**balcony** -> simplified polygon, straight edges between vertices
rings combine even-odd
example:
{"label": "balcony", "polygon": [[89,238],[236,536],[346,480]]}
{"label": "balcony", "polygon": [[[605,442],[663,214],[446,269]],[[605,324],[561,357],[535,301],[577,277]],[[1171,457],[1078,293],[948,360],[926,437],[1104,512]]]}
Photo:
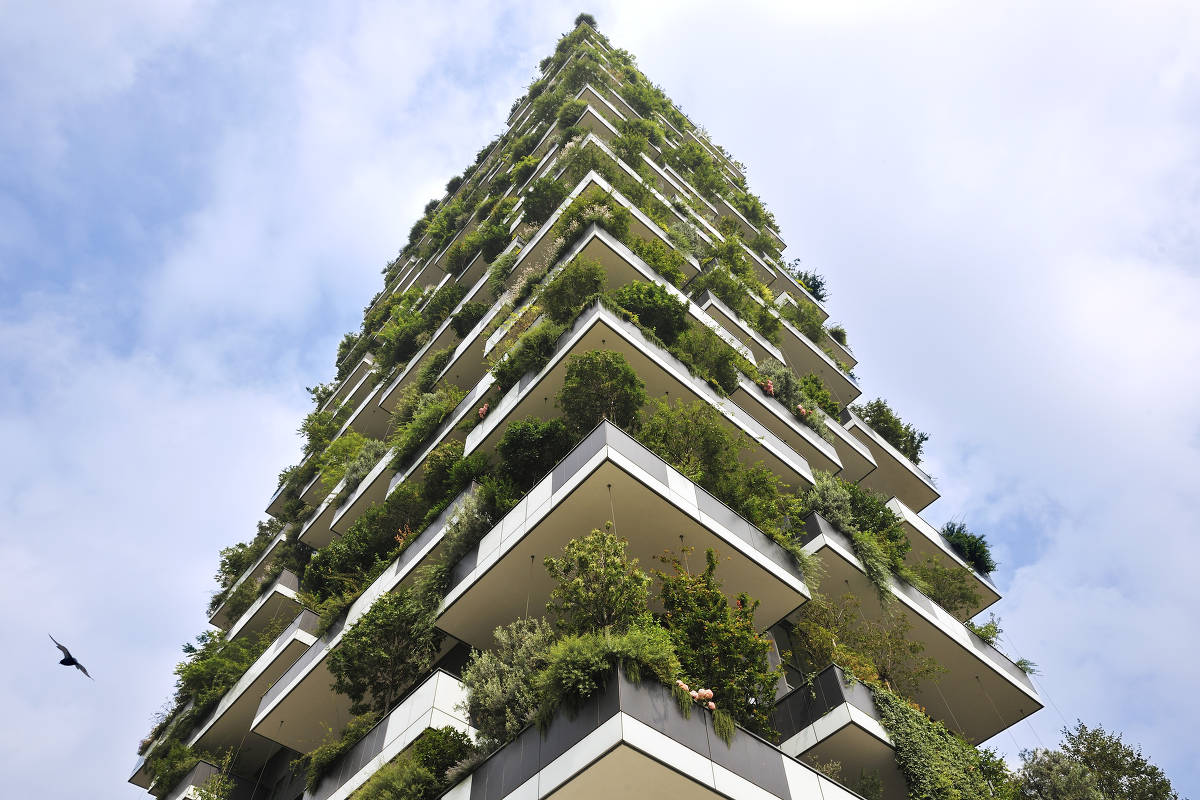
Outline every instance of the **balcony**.
{"label": "balcony", "polygon": [[795,298],[798,297],[814,306],[817,310],[821,321],[825,323],[829,318],[829,314],[822,304],[803,286],[785,270],[779,272],[785,277],[785,281],[791,286],[787,291],[776,292],[776,306],[786,304],[798,305],[800,301]]}
{"label": "balcony", "polygon": [[304,800],[345,800],[377,771],[406,749],[425,729],[451,726],[469,734],[473,732],[459,706],[467,700],[465,690],[459,679],[439,669],[415,688],[364,737],[343,754],[315,790],[306,793]]}
{"label": "balcony", "polygon": [[627,797],[674,798],[681,800],[714,800],[719,797],[747,800],[775,797],[784,800],[852,800],[856,795],[754,735],[738,728],[729,746],[714,733],[709,715],[698,708],[685,718],[667,688],[649,679],[636,685],[618,670],[604,689],[584,703],[578,714],[564,711],[555,716],[544,734],[531,725],[442,796],[447,800],[497,800],[554,796],[563,800],[604,800]]}
{"label": "balcony", "polygon": [[756,363],[769,358],[783,363],[785,358],[782,352],[773,344],[743,321],[738,314],[712,293],[707,290],[695,299],[695,303],[732,336],[738,339],[752,354]]}
{"label": "balcony", "polygon": [[597,350],[613,351],[622,354],[644,383],[647,397],[688,402],[699,400],[717,408],[725,425],[743,440],[742,458],[748,463],[760,461],[785,484],[794,487],[812,485],[813,477],[808,464],[777,437],[728,400],[717,395],[707,383],[691,375],[683,363],[645,338],[635,326],[599,303],[585,311],[559,340],[555,354],[539,372],[527,374],[495,406],[484,420],[471,431],[466,440],[466,455],[479,450],[494,451],[509,422],[534,416],[546,418],[558,415],[553,401],[563,384],[570,355]]}
{"label": "balcony", "polygon": [[695,560],[711,547],[721,555],[720,579],[731,599],[744,590],[760,601],[755,623],[765,628],[792,614],[809,596],[802,577],[786,551],[716,499],[615,426],[605,421],[564,458],[454,569],[438,626],[456,638],[480,649],[490,644],[494,628],[525,615],[526,609],[543,609],[553,584],[541,564],[544,556],[559,553],[565,544],[612,520],[615,532],[629,541],[629,553],[652,568],[655,555],[687,545],[696,548]]}
{"label": "balcony", "polygon": [[306,753],[322,743],[328,729],[341,730],[351,718],[349,698],[331,691],[332,677],[327,668],[327,657],[340,643],[343,632],[353,625],[379,597],[411,582],[416,567],[437,558],[440,553],[445,528],[459,507],[457,501],[418,536],[351,606],[344,617],[337,621],[297,659],[261,697],[251,725],[251,731],[298,752]]}
{"label": "balcony", "polygon": [[485,277],[477,281],[436,330],[393,380],[376,396],[378,405],[389,414],[394,409],[405,389],[414,383],[426,361],[427,357],[457,343],[459,338],[453,327],[453,316],[459,312],[466,303],[478,301],[487,296],[486,286],[487,282]]}
{"label": "balcony", "polygon": [[[730,399],[742,410],[781,441],[805,459],[811,469],[839,474],[843,472],[843,463],[835,446],[821,437],[811,428],[801,422],[776,399],[765,394],[762,389],[743,375],[736,390],[730,395]],[[852,473],[864,468],[865,459],[860,459],[853,464]]]}
{"label": "balcony", "polygon": [[294,573],[284,569],[271,584],[242,615],[239,620],[227,631],[227,639],[232,640],[245,636],[252,637],[257,636],[273,623],[279,620],[294,619],[302,608],[298,597],[299,579]]}
{"label": "balcony", "polygon": [[318,623],[318,615],[304,609],[290,625],[246,671],[240,680],[221,698],[216,707],[188,740],[189,746],[204,751],[219,752],[229,748],[238,748],[236,768],[240,773],[261,767],[277,748],[276,744],[259,736],[248,735],[253,717],[263,693],[287,671],[316,640],[314,632]]}
{"label": "balcony", "polygon": [[377,384],[355,408],[335,437],[340,436],[348,430],[353,430],[365,436],[376,439],[385,439],[388,433],[391,420],[390,413],[379,404],[378,399],[385,388],[382,382]]}
{"label": "balcony", "polygon": [[346,377],[340,382],[335,390],[322,406],[321,410],[333,410],[345,403],[357,404],[362,398],[372,385],[371,377],[375,362],[372,354],[367,353]]}
{"label": "balcony", "polygon": [[[273,538],[266,548],[253,565],[246,570],[229,589],[230,594],[246,581],[260,582],[266,574],[279,551],[278,548],[285,542],[291,526],[288,526]],[[229,616],[227,603],[223,603],[216,610],[209,620],[210,624],[221,629],[227,629],[234,621]]]}
{"label": "balcony", "polygon": [[877,465],[876,469],[866,476],[860,483],[865,487],[881,493],[886,497],[896,496],[905,505],[919,512],[927,507],[939,497],[931,477],[913,463],[877,433],[850,408],[844,408],[842,419],[844,427],[868,447]]}
{"label": "balcony", "polygon": [[967,569],[973,579],[974,587],[980,596],[980,603],[968,611],[968,616],[973,617],[989,607],[1000,599],[999,592],[988,575],[976,572],[953,548],[941,533],[894,496],[887,504],[900,518],[912,547],[906,559],[910,563],[918,563],[933,555],[943,566],[948,568],[961,567]]}
{"label": "balcony", "polygon": [[[932,658],[946,670],[935,685],[929,681],[913,699],[926,708],[930,716],[941,721],[971,742],[979,743],[1004,730],[1040,709],[1042,705],[1028,675],[998,651],[984,642],[950,614],[913,587],[892,577],[889,583],[894,605],[910,624],[908,637],[925,645],[924,655]],[[868,618],[878,618],[883,612],[875,587],[869,582],[847,536],[818,514],[812,514],[806,520],[808,531],[804,548],[821,559],[826,570],[824,585],[838,587],[837,592],[849,592],[861,601],[861,613]]]}
{"label": "balcony", "polygon": [[855,381],[845,372],[824,352],[786,319],[781,319],[781,341],[779,347],[786,357],[786,362],[798,375],[815,374],[820,378],[838,403],[844,406],[854,402],[862,393]]}
{"label": "balcony", "polygon": [[903,800],[907,795],[905,780],[897,768],[892,741],[882,725],[870,691],[864,684],[849,679],[837,665],[831,665],[815,676],[811,685],[799,685],[777,700],[772,722],[780,734],[780,750],[789,756],[806,758],[821,763],[836,761],[842,765],[844,777],[854,778],[863,773],[875,772],[884,784],[884,800]]}
{"label": "balcony", "polygon": [[[172,790],[165,795],[165,800],[193,800],[200,797],[198,790],[212,777],[221,773],[221,769],[212,763],[205,761],[200,761]],[[251,800],[253,793],[250,786],[234,777],[234,790],[227,800]]]}

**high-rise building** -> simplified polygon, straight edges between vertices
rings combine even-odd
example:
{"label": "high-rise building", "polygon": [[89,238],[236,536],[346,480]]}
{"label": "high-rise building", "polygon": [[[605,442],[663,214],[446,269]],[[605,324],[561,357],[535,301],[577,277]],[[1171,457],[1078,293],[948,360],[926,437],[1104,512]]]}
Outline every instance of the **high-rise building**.
{"label": "high-rise building", "polygon": [[789,268],[774,217],[747,188],[744,169],[640,73],[631,55],[613,47],[584,15],[544,62],[528,93],[513,105],[506,130],[425,209],[355,333],[342,340],[333,381],[313,390],[316,409],[303,421],[304,460],[285,471],[254,539],[224,551],[208,631],[180,667],[175,704],[142,744],[131,781],[159,796],[329,800],[348,797],[563,798],[653,797],[818,798],[988,795],[996,761],[974,747],[1042,707],[1026,669],[994,648],[995,628],[969,622],[998,599],[985,540],[960,525],[939,531],[919,516],[939,495],[918,464],[925,437],[879,401],[862,404],[845,330],[827,324],[822,277]]}

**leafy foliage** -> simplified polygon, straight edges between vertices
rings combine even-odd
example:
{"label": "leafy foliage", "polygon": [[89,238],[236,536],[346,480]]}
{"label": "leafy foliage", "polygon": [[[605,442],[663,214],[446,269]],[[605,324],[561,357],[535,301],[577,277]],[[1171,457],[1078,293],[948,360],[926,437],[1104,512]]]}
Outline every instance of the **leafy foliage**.
{"label": "leafy foliage", "polygon": [[824,277],[815,271],[806,270],[802,268],[800,259],[795,259],[788,264],[788,270],[818,302],[826,302],[828,298],[826,283]]}
{"label": "leafy foliage", "polygon": [[534,182],[526,192],[523,207],[525,221],[535,225],[541,225],[549,218],[567,196],[568,190],[557,181],[546,176]]}
{"label": "leafy foliage", "polygon": [[372,711],[382,714],[390,710],[405,688],[422,675],[432,664],[442,639],[427,606],[407,588],[403,587],[379,598],[350,629],[343,633],[341,643],[329,656],[329,670],[334,679],[333,689],[352,698],[356,713]]}
{"label": "leafy foliage", "polygon": [[883,686],[872,686],[873,696],[883,724],[895,746],[897,764],[907,783],[909,796],[915,800],[982,800],[1005,797],[1003,762],[986,757],[941,723],[930,719],[911,703]]}
{"label": "leafy foliage", "polygon": [[638,567],[638,559],[626,556],[627,543],[607,529],[594,531],[588,536],[570,541],[564,548],[562,558],[547,556],[544,561],[547,572],[558,584],[552,591],[546,608],[556,618],[558,627],[571,634],[582,634],[605,630],[624,632],[646,609],[650,577]]}
{"label": "leafy foliage", "polygon": [[560,418],[545,421],[535,418],[511,422],[496,447],[505,473],[524,491],[530,490],[574,445],[574,437],[570,435],[564,422]]}
{"label": "leafy foliage", "polygon": [[619,289],[614,295],[616,302],[623,308],[635,315],[639,324],[648,328],[667,346],[673,345],[688,325],[687,305],[673,296],[662,285],[635,280]]}
{"label": "leafy foliage", "polygon": [[957,566],[949,567],[943,566],[937,558],[931,555],[913,567],[912,571],[917,580],[917,586],[928,596],[960,620],[967,619],[980,602],[979,592],[975,587],[973,575],[967,569]]}
{"label": "leafy foliage", "polygon": [[1091,728],[1078,721],[1074,728],[1064,728],[1061,749],[1053,751],[1042,750],[1024,751],[1021,755],[1023,763],[1016,776],[1017,796],[1023,800],[1096,800],[1100,798],[1127,798],[1131,800],[1178,800],[1178,796],[1166,774],[1143,755],[1140,748],[1125,744],[1120,734],[1107,732],[1101,725]]}
{"label": "leafy foliage", "polygon": [[545,666],[548,650],[556,638],[553,627],[541,618],[526,618],[497,628],[493,635],[495,646],[485,651],[474,651],[462,674],[462,680],[467,692],[465,708],[485,747],[494,748],[515,737],[532,719],[539,704],[539,698],[533,684],[533,676]]}
{"label": "leafy foliage", "polygon": [[851,408],[883,438],[899,451],[915,465],[920,465],[923,446],[928,439],[928,434],[920,431],[913,426],[902,421],[881,397],[860,406],[856,405]]}
{"label": "leafy foliage", "polygon": [[656,571],[655,575],[661,583],[660,596],[664,610],[662,621],[671,638],[685,681],[694,686],[711,688],[716,694],[716,702],[735,722],[768,739],[775,737],[769,712],[782,671],[782,667],[770,668],[767,658],[772,644],[754,628],[754,614],[759,602],[742,592],[730,606],[715,574],[718,561],[714,550],[706,550],[706,567],[700,574],[692,574],[678,557],[662,558],[671,572]]}
{"label": "leafy foliage", "polygon": [[575,258],[562,269],[545,287],[540,297],[540,302],[552,322],[562,325],[572,320],[578,313],[586,301],[602,291],[605,284],[606,274],[602,265],[594,260]]}
{"label": "leafy foliage", "polygon": [[381,716],[378,712],[368,711],[354,716],[349,720],[341,732],[335,736],[332,728],[327,728],[324,741],[306,756],[306,786],[310,791],[315,790],[343,754],[349,750],[376,725]]}
{"label": "leafy foliage", "polygon": [[986,538],[969,531],[964,523],[952,521],[946,523],[941,530],[942,535],[946,538],[955,551],[980,574],[990,574],[996,569],[997,565],[992,556]]}
{"label": "leafy foliage", "polygon": [[571,356],[568,362],[562,388],[556,398],[558,406],[563,410],[569,431],[577,436],[588,432],[605,419],[622,428],[629,429],[635,424],[639,410],[646,400],[644,384],[637,374],[620,353],[605,350],[588,352]]}

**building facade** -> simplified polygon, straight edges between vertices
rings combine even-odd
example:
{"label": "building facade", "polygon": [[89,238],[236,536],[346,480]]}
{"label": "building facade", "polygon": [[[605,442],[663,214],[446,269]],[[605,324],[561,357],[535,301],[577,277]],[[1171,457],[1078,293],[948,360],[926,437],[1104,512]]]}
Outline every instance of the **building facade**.
{"label": "building facade", "polygon": [[[326,800],[353,796],[488,798],[666,796],[901,799],[928,780],[985,780],[990,760],[973,748],[1042,707],[1026,670],[993,647],[994,631],[970,621],[998,599],[984,540],[960,528],[941,532],[919,516],[939,495],[918,464],[923,437],[880,403],[860,404],[854,355],[822,304],[821,279],[789,269],[774,218],[747,188],[743,169],[582,17],[511,110],[507,129],[426,209],[355,332],[339,348],[335,379],[313,391],[316,408],[304,422],[305,458],[285,472],[254,539],[224,551],[211,624],[180,669],[175,705],[142,743],[131,781],[159,796]],[[607,528],[644,569],[663,565],[648,590],[646,624],[673,643],[678,660],[638,671],[627,656],[608,651],[603,679],[565,705],[549,707],[545,685],[525,682],[506,725],[483,719],[480,653],[502,650],[499,629],[530,618],[562,616],[562,577],[543,565],[572,542]],[[733,677],[713,687],[715,711],[689,682],[713,674],[661,588],[669,573],[697,577],[710,550],[721,590],[715,620],[754,620]],[[624,633],[606,629],[555,633],[613,642]],[[735,696],[731,687],[745,674],[769,688]],[[554,661],[542,653],[528,662],[530,677]],[[942,775],[923,774],[936,755]]]}

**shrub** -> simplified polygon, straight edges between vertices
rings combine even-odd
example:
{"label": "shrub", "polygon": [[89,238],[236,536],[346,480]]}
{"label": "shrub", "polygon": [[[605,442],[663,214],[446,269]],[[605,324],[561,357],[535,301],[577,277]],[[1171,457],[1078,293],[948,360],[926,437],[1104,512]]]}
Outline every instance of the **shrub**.
{"label": "shrub", "polygon": [[690,324],[687,329],[678,336],[676,342],[669,348],[670,352],[686,364],[694,372],[725,396],[731,394],[739,386],[739,366],[742,359],[730,344],[705,325],[699,324]]}
{"label": "shrub", "polygon": [[828,334],[839,344],[843,346],[847,346],[847,333],[845,329],[842,325],[835,325],[827,329]]}
{"label": "shrub", "polygon": [[427,359],[417,374],[415,385],[416,390],[422,394],[432,392],[441,373],[452,357],[455,349],[451,346],[435,353]]}
{"label": "shrub", "polygon": [[381,714],[387,712],[410,684],[428,670],[437,654],[442,635],[435,627],[436,608],[432,612],[417,594],[404,586],[380,597],[354,625],[342,634],[341,644],[329,654],[329,670],[334,679],[333,689],[351,698],[356,714],[371,710]]}
{"label": "shrub", "polygon": [[594,16],[588,13],[581,13],[575,18],[574,25],[576,27],[585,24],[594,29],[598,29],[598,27]]}
{"label": "shrub", "polygon": [[463,179],[461,175],[456,175],[449,180],[446,185],[446,192],[449,194],[453,194],[461,186]]}
{"label": "shrub", "polygon": [[995,570],[997,565],[992,556],[985,536],[975,534],[968,530],[963,522],[947,522],[940,531],[958,554],[980,574],[989,574]]}
{"label": "shrub", "polygon": [[568,542],[561,558],[546,556],[544,564],[552,580],[557,582],[547,604],[547,610],[556,617],[558,627],[569,634],[581,634],[601,631],[624,632],[646,611],[650,577],[638,567],[638,559],[626,556],[627,543],[607,529],[603,531],[595,530],[588,536]]}
{"label": "shrub", "polygon": [[507,354],[507,357],[495,365],[492,370],[500,391],[505,392],[518,382],[520,378],[529,372],[541,369],[552,357],[558,338],[563,332],[563,327],[546,321],[523,333]]}
{"label": "shrub", "polygon": [[781,315],[790,322],[807,338],[815,343],[821,343],[824,333],[824,329],[819,311],[816,306],[801,298],[795,303],[783,303],[779,309]]}
{"label": "shrub", "polygon": [[313,554],[302,579],[302,588],[315,597],[318,603],[351,591],[354,595],[391,561],[397,548],[396,536],[418,527],[428,509],[418,487],[404,482],[390,493],[382,504],[370,506],[345,534]]}
{"label": "shrub", "polygon": [[604,631],[566,636],[551,647],[546,656],[546,665],[533,677],[539,700],[536,716],[539,727],[546,728],[560,707],[577,710],[592,696],[602,689],[617,665],[623,666],[631,680],[640,681],[645,671],[667,686],[672,686],[679,673],[679,665],[668,632],[643,616],[636,625],[621,634]]}
{"label": "shrub", "polygon": [[560,419],[544,421],[534,418],[514,422],[509,425],[497,446],[504,474],[508,475],[524,492],[530,489],[570,450],[575,440],[568,432],[565,423]]}
{"label": "shrub", "polygon": [[624,286],[615,293],[614,298],[620,306],[637,317],[639,324],[648,328],[665,344],[669,346],[675,342],[688,325],[687,305],[673,296],[659,284],[635,281]]}
{"label": "shrub", "polygon": [[487,303],[471,301],[464,304],[452,319],[452,327],[459,338],[465,337],[483,317],[490,307]]}
{"label": "shrub", "polygon": [[994,647],[1003,630],[1000,623],[1000,619],[992,612],[984,624],[979,624],[969,621],[964,623],[967,627],[981,639],[989,645]]}
{"label": "shrub", "polygon": [[800,259],[795,259],[787,265],[788,270],[797,281],[801,283],[808,292],[819,302],[824,302],[829,298],[824,277],[816,272],[802,269]]}
{"label": "shrub", "polygon": [[541,618],[517,620],[494,631],[495,646],[485,651],[474,651],[462,672],[462,680],[467,693],[465,707],[473,726],[479,731],[481,742],[486,748],[494,748],[514,738],[533,717],[538,705],[538,698],[533,685],[534,674],[545,666],[547,652],[555,638],[553,628]]}
{"label": "shrub", "polygon": [[558,126],[565,128],[575,123],[584,111],[587,106],[586,102],[582,100],[571,100],[564,103],[560,108],[558,112],[557,121]]}
{"label": "shrub", "polygon": [[323,742],[307,755],[306,788],[311,791],[316,789],[338,760],[375,726],[381,715],[375,712],[368,712],[352,716],[338,736],[334,737],[332,728],[327,728],[326,736]]}
{"label": "shrub", "polygon": [[540,161],[537,157],[530,155],[517,160],[513,166],[510,179],[512,183],[519,187],[530,177]]}
{"label": "shrub", "polygon": [[631,250],[656,272],[669,282],[677,287],[684,284],[684,267],[688,266],[688,262],[681,252],[663,242],[656,237],[649,239],[642,239],[638,237],[633,237],[627,243]]}
{"label": "shrub", "polygon": [[350,462],[355,460],[359,452],[368,443],[368,438],[355,431],[350,430],[332,442],[320,456],[317,460],[317,465],[321,475],[320,479],[325,493],[330,492],[342,479]]}
{"label": "shrub", "polygon": [[495,298],[499,298],[504,292],[505,282],[515,263],[518,255],[516,251],[512,251],[499,257],[491,266],[489,270],[488,283],[489,290]]}
{"label": "shrub", "polygon": [[392,420],[394,429],[389,439],[389,445],[397,451],[393,461],[393,470],[400,471],[407,467],[449,414],[463,398],[464,392],[456,386],[446,385],[431,392],[421,393],[416,386],[409,387],[402,395],[393,414]]}
{"label": "shrub", "polygon": [[375,467],[388,451],[388,446],[383,442],[369,438],[360,449],[352,461],[346,465],[343,477],[344,482],[343,489],[335,500],[335,504],[340,506],[351,495],[361,482]]}
{"label": "shrub", "polygon": [[543,224],[553,213],[567,196],[568,190],[552,178],[544,177],[532,183],[526,193],[523,206],[525,221],[537,226]]}
{"label": "shrub", "polygon": [[816,596],[802,607],[792,630],[792,644],[801,663],[806,670],[819,670],[834,662],[866,684],[875,685],[883,682],[905,695],[915,694],[925,681],[934,679],[944,671],[934,660],[923,655],[925,646],[909,636],[910,625],[903,612],[893,607],[885,608],[881,614],[869,617],[862,613],[861,601],[852,594],[845,594],[834,601]]}
{"label": "shrub", "polygon": [[979,593],[975,587],[970,571],[962,567],[945,567],[933,556],[929,556],[911,569],[919,587],[924,593],[960,620],[967,619],[980,600]]}
{"label": "shrub", "polygon": [[613,351],[591,351],[580,355],[573,355],[568,362],[562,388],[556,398],[558,407],[564,411],[568,430],[577,436],[587,433],[605,419],[622,428],[629,429],[635,425],[638,412],[646,400],[644,383],[622,355]]}
{"label": "shrub", "polygon": [[924,444],[929,439],[928,434],[918,430],[913,425],[904,423],[901,419],[881,397],[860,406],[852,406],[853,410],[873,429],[915,465],[919,465]]}
{"label": "shrub", "polygon": [[770,711],[774,704],[775,689],[783,673],[781,667],[771,668],[767,662],[772,642],[754,628],[754,613],[759,603],[742,592],[731,606],[721,589],[721,582],[716,578],[717,558],[715,551],[708,549],[705,554],[706,566],[703,572],[693,576],[678,557],[662,557],[662,561],[671,568],[670,572],[654,572],[661,583],[660,596],[664,611],[663,623],[670,635],[685,681],[693,686],[713,689],[718,706],[732,717],[733,721],[768,739],[774,739],[776,734],[771,724]]}
{"label": "shrub", "polygon": [[549,317],[552,321],[561,325],[571,321],[578,313],[584,303],[603,290],[607,276],[602,265],[597,261],[580,258],[575,258],[563,268],[555,278],[546,286],[541,295],[540,301]]}

